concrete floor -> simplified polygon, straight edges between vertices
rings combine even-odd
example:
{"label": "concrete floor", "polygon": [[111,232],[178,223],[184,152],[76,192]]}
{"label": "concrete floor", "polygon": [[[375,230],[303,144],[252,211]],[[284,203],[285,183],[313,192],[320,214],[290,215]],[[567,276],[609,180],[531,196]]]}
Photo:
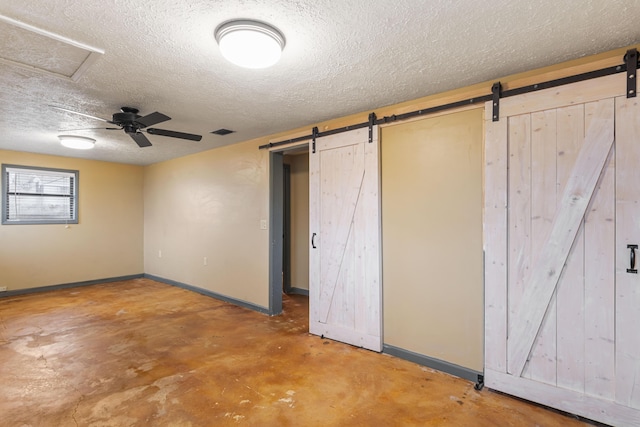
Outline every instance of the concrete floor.
{"label": "concrete floor", "polygon": [[270,426],[585,426],[579,420],[486,389],[476,392],[472,383],[391,356],[378,354],[308,334],[308,298],[285,295],[283,316],[270,317],[192,292],[145,279],[126,281],[0,299],[0,426],[218,426],[231,425]]}

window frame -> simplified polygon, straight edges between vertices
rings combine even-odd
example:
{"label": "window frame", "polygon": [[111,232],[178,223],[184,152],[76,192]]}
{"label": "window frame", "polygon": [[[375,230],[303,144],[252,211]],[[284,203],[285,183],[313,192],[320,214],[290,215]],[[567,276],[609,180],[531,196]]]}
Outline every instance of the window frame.
{"label": "window frame", "polygon": [[[78,192],[79,188],[79,171],[66,169],[43,167],[21,165],[9,164],[2,164],[1,169],[1,184],[2,188],[0,192],[2,197],[1,206],[2,211],[1,216],[1,225],[23,225],[46,224],[79,224],[79,214],[78,210],[79,206],[79,196]],[[7,174],[7,169],[19,169],[36,173],[40,171],[69,174],[73,174],[73,185],[71,189],[71,195],[62,197],[69,197],[73,211],[73,218],[63,219],[9,220],[8,210],[10,205],[9,201],[10,193],[8,188],[9,182]],[[46,196],[46,194],[33,194],[36,195]]]}

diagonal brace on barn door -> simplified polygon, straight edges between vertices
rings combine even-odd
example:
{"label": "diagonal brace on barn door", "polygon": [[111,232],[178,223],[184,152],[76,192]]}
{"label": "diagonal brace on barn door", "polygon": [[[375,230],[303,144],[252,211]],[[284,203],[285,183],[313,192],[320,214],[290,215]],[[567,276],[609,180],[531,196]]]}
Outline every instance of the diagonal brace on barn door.
{"label": "diagonal brace on barn door", "polygon": [[520,377],[556,288],[568,256],[609,155],[614,141],[613,99],[598,102],[594,116],[585,137],[583,146],[574,165],[552,224],[550,233],[541,250],[525,288],[521,302],[517,308],[509,329],[508,348],[508,372]]}

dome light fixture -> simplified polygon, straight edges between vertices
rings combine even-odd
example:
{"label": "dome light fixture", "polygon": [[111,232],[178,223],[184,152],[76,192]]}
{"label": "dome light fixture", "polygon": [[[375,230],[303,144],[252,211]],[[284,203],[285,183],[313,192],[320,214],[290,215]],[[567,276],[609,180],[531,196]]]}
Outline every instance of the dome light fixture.
{"label": "dome light fixture", "polygon": [[88,137],[73,135],[59,135],[60,143],[64,146],[68,148],[85,150],[94,148],[96,140]]}
{"label": "dome light fixture", "polygon": [[253,69],[260,69],[269,67],[277,63],[285,46],[285,38],[279,30],[265,23],[252,20],[235,20],[225,22],[215,29],[215,38],[222,54],[227,60],[241,67]]}

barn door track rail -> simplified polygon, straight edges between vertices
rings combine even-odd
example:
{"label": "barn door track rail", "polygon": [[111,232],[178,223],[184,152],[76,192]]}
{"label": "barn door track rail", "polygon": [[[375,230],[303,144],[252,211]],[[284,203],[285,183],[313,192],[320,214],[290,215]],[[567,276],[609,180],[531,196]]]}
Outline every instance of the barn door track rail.
{"label": "barn door track rail", "polygon": [[367,122],[350,125],[318,133],[317,127],[308,135],[266,144],[259,146],[259,149],[267,149],[313,139],[314,143],[317,138],[369,127],[370,143],[372,139],[372,126],[404,120],[420,116],[490,101],[493,103],[492,121],[499,121],[499,109],[500,99],[523,94],[606,76],[623,72],[627,72],[627,86],[626,90],[627,98],[637,97],[637,89],[638,49],[634,48],[628,50],[623,58],[623,64],[566,77],[503,91],[501,82],[495,82],[492,86],[490,94],[449,103],[397,115],[386,116],[378,119],[375,113],[371,113]]}

